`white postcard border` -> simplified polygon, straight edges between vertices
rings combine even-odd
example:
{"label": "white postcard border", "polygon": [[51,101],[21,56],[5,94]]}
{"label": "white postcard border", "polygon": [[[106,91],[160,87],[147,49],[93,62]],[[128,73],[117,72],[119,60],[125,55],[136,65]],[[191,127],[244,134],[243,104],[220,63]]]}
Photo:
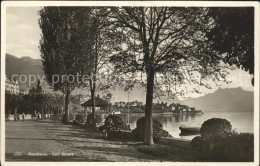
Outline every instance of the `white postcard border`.
{"label": "white postcard border", "polygon": [[[259,35],[259,3],[255,2],[229,1],[218,1],[214,2],[210,1],[2,1],[1,8],[1,18],[2,22],[1,29],[1,92],[1,164],[5,166],[14,165],[20,166],[21,165],[32,165],[43,166],[48,165],[52,166],[63,165],[83,165],[87,164],[99,166],[106,164],[106,166],[133,165],[137,165],[141,164],[144,166],[149,165],[159,166],[164,165],[162,166],[179,165],[190,165],[194,166],[201,165],[234,165],[238,166],[243,165],[259,165],[259,76]],[[4,88],[5,90],[5,64],[6,42],[6,7],[10,6],[24,7],[55,6],[164,6],[197,7],[255,7],[255,71],[254,102],[254,136],[255,158],[255,162],[234,162],[236,163],[228,162],[163,162],[116,162],[115,163],[109,162],[6,162],[5,159],[5,104],[4,106],[5,101]]]}

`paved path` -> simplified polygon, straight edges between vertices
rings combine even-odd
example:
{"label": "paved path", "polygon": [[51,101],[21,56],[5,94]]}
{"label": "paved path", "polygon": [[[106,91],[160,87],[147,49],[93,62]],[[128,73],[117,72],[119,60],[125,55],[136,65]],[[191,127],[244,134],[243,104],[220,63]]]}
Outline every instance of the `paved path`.
{"label": "paved path", "polygon": [[46,119],[45,120],[17,121],[19,122],[10,121],[6,121],[6,160],[9,161],[161,161],[154,157],[137,151],[135,147],[136,142],[125,142],[104,140],[101,135],[88,131],[77,126],[65,125],[60,122],[61,121]]}

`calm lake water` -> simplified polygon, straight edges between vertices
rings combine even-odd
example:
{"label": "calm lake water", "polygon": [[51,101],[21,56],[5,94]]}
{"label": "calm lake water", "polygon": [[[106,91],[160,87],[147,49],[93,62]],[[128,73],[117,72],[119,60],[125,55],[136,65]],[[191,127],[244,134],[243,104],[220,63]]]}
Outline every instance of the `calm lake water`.
{"label": "calm lake water", "polygon": [[[222,118],[226,119],[231,122],[232,128],[237,130],[235,131],[240,132],[246,132],[253,133],[254,129],[253,116],[253,112],[204,112],[204,114],[200,115],[187,115],[173,114],[167,115],[160,113],[154,113],[153,116],[159,120],[163,125],[163,128],[169,132],[173,137],[180,138],[191,139],[195,137],[197,135],[184,136],[180,136],[180,128],[179,130],[180,125],[190,126],[201,126],[202,123],[206,120],[217,117],[218,118]],[[132,129],[136,128],[136,122],[139,118],[144,116],[144,114],[142,113],[133,113],[128,116],[125,116],[127,123],[129,119],[129,123],[131,128]]]}

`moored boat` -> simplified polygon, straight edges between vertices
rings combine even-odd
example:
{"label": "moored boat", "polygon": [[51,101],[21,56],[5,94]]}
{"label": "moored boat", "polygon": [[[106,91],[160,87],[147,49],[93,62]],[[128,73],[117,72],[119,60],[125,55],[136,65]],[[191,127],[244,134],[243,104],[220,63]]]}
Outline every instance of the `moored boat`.
{"label": "moored boat", "polygon": [[200,132],[200,128],[202,127],[192,126],[180,126],[179,129],[181,130],[181,134],[199,134]]}
{"label": "moored boat", "polygon": [[121,112],[119,111],[112,111],[112,115],[121,115]]}

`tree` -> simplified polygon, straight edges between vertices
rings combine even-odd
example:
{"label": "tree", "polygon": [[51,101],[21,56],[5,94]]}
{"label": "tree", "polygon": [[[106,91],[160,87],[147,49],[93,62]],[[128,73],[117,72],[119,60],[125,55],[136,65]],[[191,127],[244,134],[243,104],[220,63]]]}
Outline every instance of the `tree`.
{"label": "tree", "polygon": [[16,108],[20,109],[18,108],[21,107],[22,103],[22,101],[23,95],[21,94],[17,94],[19,95],[9,93],[5,93],[5,114],[8,115],[14,113]]}
{"label": "tree", "polygon": [[45,74],[47,82],[55,91],[61,91],[65,96],[65,123],[69,123],[69,112],[68,107],[69,101],[69,97],[72,91],[78,86],[78,82],[75,79],[78,73],[79,59],[77,52],[78,48],[76,40],[77,40],[77,34],[75,34],[75,28],[77,28],[74,17],[78,9],[71,7],[43,7],[39,12],[40,17],[39,22],[40,27],[42,32],[42,37],[40,43],[40,48],[43,67]]}
{"label": "tree", "polygon": [[63,95],[55,93],[45,93],[47,94],[43,94],[43,101],[40,103],[42,103],[42,107],[45,113],[58,114],[62,113],[60,111],[62,107],[64,104],[64,99]]}
{"label": "tree", "polygon": [[36,88],[34,88],[34,87],[29,90],[29,94],[43,93],[42,88],[40,84],[40,80],[38,80]]}
{"label": "tree", "polygon": [[[120,8],[111,8],[111,12],[110,17],[115,29],[122,35],[122,49],[116,50],[110,61],[114,63],[115,72],[124,74],[137,72],[146,74],[146,89],[145,126],[145,134],[144,143],[149,144],[153,144],[152,108],[153,101],[154,87],[159,86],[166,88],[165,84],[168,84],[170,89],[177,93],[183,93],[183,91],[177,92],[178,86],[187,84],[196,85],[197,87],[192,88],[192,92],[197,92],[199,86],[210,87],[206,80],[224,78],[225,74],[218,65],[221,58],[209,50],[206,42],[205,31],[208,27],[209,23],[206,18],[207,8],[184,8],[152,7],[124,7]],[[162,78],[169,76],[174,79],[169,80]],[[199,79],[192,78],[199,74]],[[163,81],[159,81],[161,77]],[[186,88],[188,93],[190,91]]]}
{"label": "tree", "polygon": [[35,88],[36,93],[42,93],[43,92],[42,89],[41,85],[39,84],[41,84],[40,81],[41,80],[38,80],[36,90]]}
{"label": "tree", "polygon": [[[235,65],[244,70],[249,72],[249,74],[254,74],[254,7],[247,7],[239,8],[241,7],[232,8],[226,7],[224,8],[210,8],[208,13],[208,17],[212,19],[212,26],[211,30],[207,32],[208,41],[211,45],[211,47],[220,53],[225,54],[224,61],[232,65]],[[252,78],[252,84],[254,84],[254,80]]]}
{"label": "tree", "polygon": [[[96,127],[95,116],[95,108],[96,106],[95,101],[96,81],[96,76],[98,72],[98,68],[100,55],[98,53],[98,48],[100,25],[99,18],[92,15],[95,13],[93,13],[94,11],[92,9],[91,13],[92,11],[91,19],[85,22],[85,25],[83,24],[81,25],[89,28],[86,28],[87,32],[85,31],[88,43],[87,49],[88,47],[88,49],[83,56],[84,60],[82,62],[86,63],[87,62],[88,62],[86,66],[82,65],[83,67],[82,73],[84,73],[88,75],[89,77],[89,85],[92,103],[92,112],[93,116],[92,123],[94,129]],[[83,52],[86,48],[83,47]],[[87,22],[88,25],[86,25]]]}
{"label": "tree", "polygon": [[111,93],[107,93],[107,95],[105,97],[110,104],[112,98],[112,94]]}
{"label": "tree", "polygon": [[58,94],[54,94],[55,102],[55,107],[58,115],[60,115],[62,110],[62,106],[64,105],[64,97],[63,96]]}
{"label": "tree", "polygon": [[[79,53],[81,57],[81,73],[88,76],[88,81],[89,81],[88,85],[90,90],[91,98],[93,104],[92,109],[93,118],[95,117],[95,102],[96,90],[103,88],[99,76],[97,79],[97,75],[100,74],[108,69],[106,65],[108,65],[108,57],[112,54],[113,48],[117,45],[116,40],[117,36],[113,34],[113,30],[109,28],[110,23],[106,13],[108,13],[107,8],[81,8],[78,14],[79,24],[78,23],[79,28],[78,35],[78,44],[80,47]],[[95,128],[96,126],[95,119],[93,119],[93,124]]]}

